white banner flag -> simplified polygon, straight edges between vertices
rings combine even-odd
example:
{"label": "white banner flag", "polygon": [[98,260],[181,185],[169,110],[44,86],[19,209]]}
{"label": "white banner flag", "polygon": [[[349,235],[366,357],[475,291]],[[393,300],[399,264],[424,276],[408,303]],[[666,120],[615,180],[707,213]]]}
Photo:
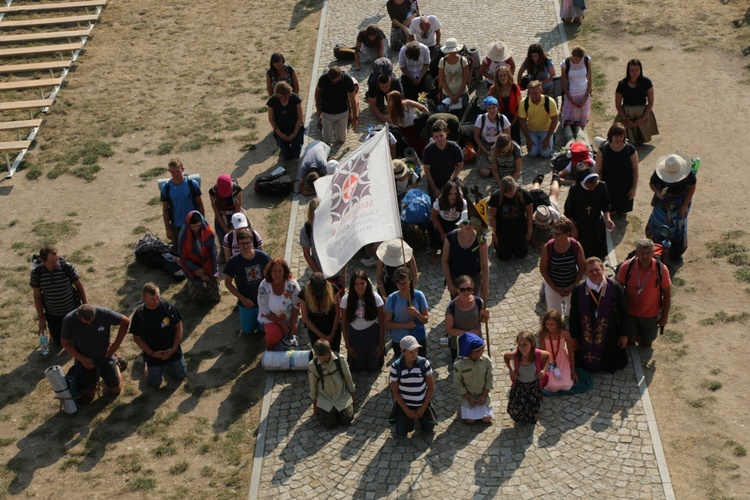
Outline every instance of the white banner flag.
{"label": "white banner flag", "polygon": [[317,180],[314,185],[320,202],[315,214],[313,229],[314,246],[324,275],[328,277],[334,275],[366,244],[394,239],[402,236],[399,210],[390,153],[388,128],[384,127],[376,136],[366,142],[342,162],[336,171]]}

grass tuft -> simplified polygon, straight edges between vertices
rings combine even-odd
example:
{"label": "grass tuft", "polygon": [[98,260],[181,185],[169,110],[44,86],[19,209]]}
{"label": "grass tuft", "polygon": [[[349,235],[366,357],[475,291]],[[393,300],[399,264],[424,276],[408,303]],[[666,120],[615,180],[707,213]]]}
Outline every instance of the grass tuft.
{"label": "grass tuft", "polygon": [[744,312],[736,314],[731,315],[723,311],[719,311],[712,316],[699,321],[699,325],[706,326],[714,325],[718,323],[729,323],[738,322],[744,324],[750,317],[750,313]]}
{"label": "grass tuft", "polygon": [[743,266],[736,270],[734,274],[736,279],[740,282],[746,283],[750,283],[750,266]]}
{"label": "grass tuft", "polygon": [[128,484],[127,489],[132,492],[144,491],[148,491],[153,490],[156,486],[156,480],[152,478],[142,477],[138,477],[133,480]]}
{"label": "grass tuft", "polygon": [[146,181],[158,178],[168,172],[168,169],[165,167],[155,167],[139,174],[139,179]]}
{"label": "grass tuft", "polygon": [[747,252],[748,248],[742,244],[729,241],[724,241],[722,242],[711,242],[707,243],[707,246],[710,251],[709,256],[715,258],[727,256],[738,253]]}
{"label": "grass tuft", "polygon": [[666,329],[664,334],[664,338],[668,341],[675,344],[683,342],[684,338],[684,334],[679,331],[670,329]]}
{"label": "grass tuft", "polygon": [[722,381],[705,379],[701,381],[701,387],[713,392],[720,390],[723,386]]}
{"label": "grass tuft", "polygon": [[187,461],[181,461],[169,468],[169,473],[172,475],[178,475],[183,473],[187,471],[189,467],[189,465]]}

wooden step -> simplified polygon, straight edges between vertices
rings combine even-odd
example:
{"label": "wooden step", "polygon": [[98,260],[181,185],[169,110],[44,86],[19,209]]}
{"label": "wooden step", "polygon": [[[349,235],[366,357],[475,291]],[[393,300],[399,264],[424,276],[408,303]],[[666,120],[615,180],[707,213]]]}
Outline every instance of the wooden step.
{"label": "wooden step", "polygon": [[50,107],[53,103],[55,99],[38,99],[40,100],[18,101],[4,102],[0,103],[0,111],[6,111],[28,109]]}
{"label": "wooden step", "polygon": [[84,36],[90,36],[91,28],[88,29],[51,32],[44,32],[16,35],[10,35],[0,36],[0,43],[13,43],[44,40],[80,38]]}
{"label": "wooden step", "polygon": [[0,57],[4,57],[21,56],[39,54],[45,54],[59,52],[75,51],[83,48],[83,42],[78,42],[76,43],[72,43],[25,47],[21,47],[6,49],[0,49]]}
{"label": "wooden step", "polygon": [[95,22],[100,18],[99,14],[92,14],[88,15],[72,16],[50,18],[32,19],[13,21],[0,21],[0,29],[18,28],[40,26],[50,25],[71,24],[89,22],[87,23]]}
{"label": "wooden step", "polygon": [[89,1],[69,2],[52,2],[40,4],[13,5],[0,8],[0,13],[6,13],[4,14],[15,13],[37,11],[83,9],[93,7],[105,6],[108,0],[87,0]]}
{"label": "wooden step", "polygon": [[63,78],[50,78],[46,79],[24,80],[5,82],[0,83],[0,90],[21,90],[34,88],[53,87],[62,84]]}
{"label": "wooden step", "polygon": [[15,130],[26,128],[34,128],[39,127],[42,123],[44,119],[33,119],[29,120],[21,120],[6,122],[0,122],[0,131],[4,131]]}
{"label": "wooden step", "polygon": [[39,63],[34,63],[11,65],[0,65],[0,74],[9,73],[25,73],[38,71],[59,69],[61,70],[69,68],[73,61],[68,60],[66,61],[51,61]]}
{"label": "wooden step", "polygon": [[0,142],[0,151],[12,151],[26,149],[30,147],[32,141],[16,141]]}

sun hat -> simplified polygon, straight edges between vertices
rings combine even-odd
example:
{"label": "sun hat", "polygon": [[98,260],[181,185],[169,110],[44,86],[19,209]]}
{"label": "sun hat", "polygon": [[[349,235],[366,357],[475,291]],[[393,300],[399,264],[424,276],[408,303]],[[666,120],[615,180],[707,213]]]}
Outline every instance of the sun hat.
{"label": "sun hat", "polygon": [[484,99],[483,105],[484,103],[485,108],[491,105],[498,106],[499,106],[498,99],[492,96],[489,96]]}
{"label": "sun hat", "polygon": [[663,181],[667,183],[676,183],[686,178],[690,173],[692,166],[692,158],[684,153],[676,152],[676,153],[661,157],[656,162],[655,171],[658,177]]}
{"label": "sun hat", "polygon": [[397,179],[401,177],[405,174],[407,170],[407,166],[403,161],[399,160],[393,160],[392,164],[393,168],[394,177]]}
{"label": "sun hat", "polygon": [[595,136],[593,140],[593,145],[594,151],[599,151],[600,148],[603,143],[606,142],[606,138],[598,136]]}
{"label": "sun hat", "polygon": [[459,44],[455,38],[449,38],[445,41],[445,45],[442,46],[441,49],[444,54],[447,54],[457,52],[463,49],[463,44]]}
{"label": "sun hat", "polygon": [[236,213],[232,215],[231,221],[232,225],[235,230],[246,228],[248,228],[248,221],[245,215],[241,213]]}
{"label": "sun hat", "polygon": [[548,227],[551,222],[551,213],[549,209],[546,205],[541,205],[534,211],[534,223],[540,228],[544,228]]}
{"label": "sun hat", "polygon": [[[383,242],[377,247],[376,254],[378,259],[384,263],[384,265],[391,267],[397,267],[405,265],[405,262],[409,262],[412,258],[413,254],[412,248],[405,242],[404,243],[403,251],[404,255],[402,255],[401,239],[397,238],[389,241]],[[404,262],[403,257],[407,260]]]}
{"label": "sun hat", "polygon": [[507,46],[504,42],[498,40],[492,43],[489,47],[487,51],[487,57],[491,60],[497,62],[502,62],[508,59],[511,55],[509,50]]}
{"label": "sun hat", "polygon": [[232,194],[232,185],[233,183],[231,177],[227,174],[223,174],[218,177],[216,185],[217,187],[217,193],[220,197],[225,198],[229,198]]}
{"label": "sun hat", "polygon": [[410,335],[407,335],[401,339],[399,345],[402,351],[407,349],[408,351],[416,349],[420,347],[420,346],[416,338]]}

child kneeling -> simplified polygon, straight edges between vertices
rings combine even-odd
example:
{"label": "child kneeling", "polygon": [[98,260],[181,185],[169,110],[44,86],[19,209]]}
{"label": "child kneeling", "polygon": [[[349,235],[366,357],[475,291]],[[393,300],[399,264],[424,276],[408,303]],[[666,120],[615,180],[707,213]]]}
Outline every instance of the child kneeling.
{"label": "child kneeling", "polygon": [[330,342],[321,339],[315,342],[313,349],[314,355],[308,366],[308,374],[310,386],[310,392],[314,407],[314,413],[319,415],[319,419],[324,426],[330,428],[340,425],[347,425],[352,422],[354,414],[354,402],[353,395],[355,388],[347,362],[342,363],[339,357],[331,351]]}
{"label": "child kneeling", "polygon": [[541,387],[546,386],[546,372],[550,359],[550,354],[546,351],[536,349],[536,340],[534,334],[528,331],[521,331],[517,337],[517,349],[504,354],[504,361],[509,370],[511,379],[513,384],[509,396],[507,412],[516,423],[529,423],[536,424],[539,417],[542,399]]}
{"label": "child kneeling", "polygon": [[485,351],[485,341],[477,335],[468,332],[458,336],[459,356],[454,365],[453,383],[461,399],[461,417],[467,424],[472,424],[479,420],[486,423],[490,423],[493,416],[493,409],[491,405],[489,394],[490,390],[494,388],[493,381],[493,369],[491,360],[483,355]]}

